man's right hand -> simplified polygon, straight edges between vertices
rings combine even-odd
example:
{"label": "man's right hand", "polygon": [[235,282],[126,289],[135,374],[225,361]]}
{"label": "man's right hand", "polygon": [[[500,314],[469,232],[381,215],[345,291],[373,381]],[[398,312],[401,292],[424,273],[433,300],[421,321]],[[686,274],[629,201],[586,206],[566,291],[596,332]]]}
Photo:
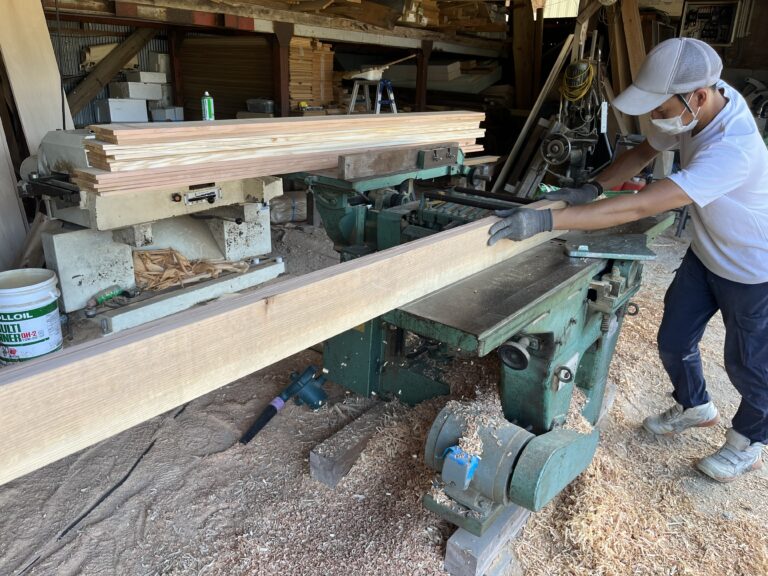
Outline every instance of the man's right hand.
{"label": "man's right hand", "polygon": [[563,201],[571,205],[579,205],[588,203],[594,200],[603,193],[602,185],[596,182],[588,182],[577,188],[563,188],[543,195],[547,200],[558,201]]}

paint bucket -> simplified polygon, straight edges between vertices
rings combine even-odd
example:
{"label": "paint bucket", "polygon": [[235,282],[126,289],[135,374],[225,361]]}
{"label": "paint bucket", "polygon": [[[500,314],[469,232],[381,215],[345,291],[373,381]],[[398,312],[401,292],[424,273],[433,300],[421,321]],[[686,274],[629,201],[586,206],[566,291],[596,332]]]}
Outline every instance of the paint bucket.
{"label": "paint bucket", "polygon": [[45,269],[21,269],[0,272],[0,360],[8,362],[19,362],[32,359],[60,349],[62,345],[62,337],[58,304],[59,291],[57,287],[57,277],[53,271]]}

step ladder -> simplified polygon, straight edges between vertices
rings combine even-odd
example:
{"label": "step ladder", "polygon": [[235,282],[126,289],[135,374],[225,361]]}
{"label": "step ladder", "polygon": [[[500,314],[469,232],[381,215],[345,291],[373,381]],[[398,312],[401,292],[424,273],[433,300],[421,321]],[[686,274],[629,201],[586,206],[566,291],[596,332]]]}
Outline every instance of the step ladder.
{"label": "step ladder", "polygon": [[[355,80],[347,115],[352,114],[355,108],[360,87],[363,87],[363,94],[367,112],[376,114],[380,113],[382,105],[389,105],[392,114],[397,114],[397,109],[391,81],[386,79],[379,80]],[[369,89],[372,86],[376,86],[376,95],[373,110],[370,96]],[[387,99],[382,98],[385,89],[386,90]]]}

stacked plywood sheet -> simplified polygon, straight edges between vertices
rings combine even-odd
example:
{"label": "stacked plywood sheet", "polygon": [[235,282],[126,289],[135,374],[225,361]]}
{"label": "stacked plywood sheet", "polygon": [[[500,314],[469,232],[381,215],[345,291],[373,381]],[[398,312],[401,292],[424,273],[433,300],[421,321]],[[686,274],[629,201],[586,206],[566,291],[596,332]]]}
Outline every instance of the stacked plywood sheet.
{"label": "stacked plywood sheet", "polygon": [[291,39],[289,61],[289,97],[292,108],[298,108],[301,101],[313,106],[321,106],[330,103],[333,99],[333,52],[330,45],[307,38],[295,37]]}
{"label": "stacked plywood sheet", "polygon": [[481,112],[441,112],[412,114],[291,118],[274,118],[164,124],[116,124],[91,126],[98,140],[85,143],[91,168],[75,171],[75,181],[82,189],[103,194],[142,190],[166,190],[175,187],[302,171],[327,169],[337,166],[339,155],[386,148],[456,142],[467,152],[481,150],[475,141],[485,135],[479,124],[485,119]]}

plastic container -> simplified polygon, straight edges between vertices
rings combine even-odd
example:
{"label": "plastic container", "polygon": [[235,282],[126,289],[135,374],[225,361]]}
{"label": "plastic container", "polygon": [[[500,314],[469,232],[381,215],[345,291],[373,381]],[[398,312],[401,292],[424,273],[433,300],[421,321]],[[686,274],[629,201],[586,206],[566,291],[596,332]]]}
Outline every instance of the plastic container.
{"label": "plastic container", "polygon": [[8,362],[19,362],[34,359],[62,348],[62,336],[58,303],[59,291],[57,287],[57,277],[53,271],[44,269],[20,269],[0,273],[0,360]]}
{"label": "plastic container", "polygon": [[262,98],[255,98],[246,100],[247,110],[253,113],[257,113],[274,114],[274,101],[270,99]]}

